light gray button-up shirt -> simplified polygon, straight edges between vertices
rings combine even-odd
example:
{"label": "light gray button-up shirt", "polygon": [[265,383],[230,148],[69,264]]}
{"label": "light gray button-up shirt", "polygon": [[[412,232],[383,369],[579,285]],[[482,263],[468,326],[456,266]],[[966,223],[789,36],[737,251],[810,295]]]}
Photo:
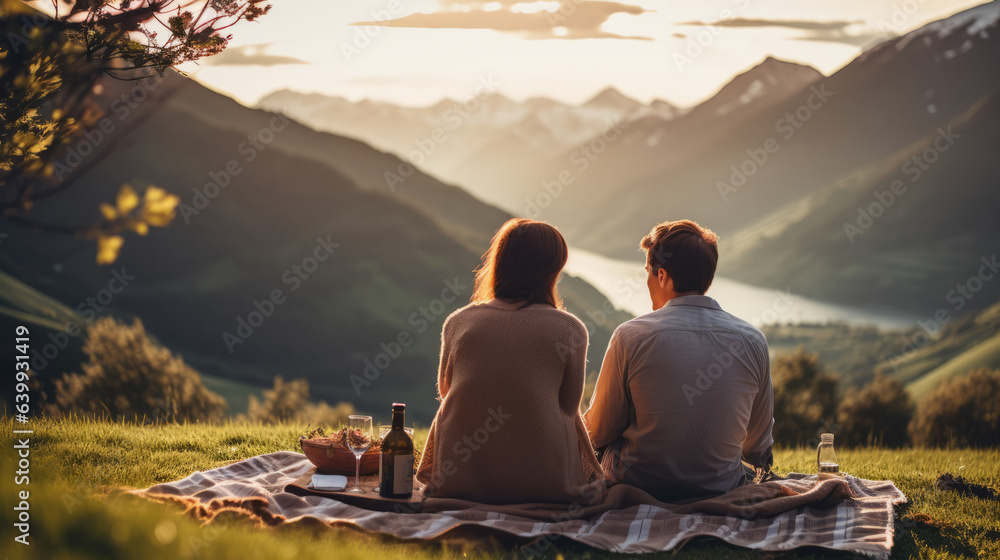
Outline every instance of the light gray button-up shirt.
{"label": "light gray button-up shirt", "polygon": [[766,339],[760,331],[747,322],[724,311],[712,297],[695,295],[673,298],[663,308],[621,324],[611,338],[589,409],[584,417],[595,448],[609,446],[602,463],[611,480],[639,487],[666,502],[728,492],[743,483],[745,474],[741,458],[755,466],[769,467],[772,459],[773,396]]}

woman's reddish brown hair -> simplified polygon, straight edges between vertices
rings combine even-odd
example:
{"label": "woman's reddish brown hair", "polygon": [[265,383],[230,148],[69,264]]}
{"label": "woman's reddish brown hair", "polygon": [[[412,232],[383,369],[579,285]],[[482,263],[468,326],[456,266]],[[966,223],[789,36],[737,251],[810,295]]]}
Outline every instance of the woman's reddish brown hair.
{"label": "woman's reddish brown hair", "polygon": [[495,298],[518,300],[525,300],[525,306],[535,303],[547,303],[557,308],[564,308],[556,285],[561,271],[567,262],[568,248],[566,241],[556,228],[546,223],[532,220],[515,218],[504,223],[494,235],[490,247],[482,258],[483,264],[476,269],[475,287],[471,303],[483,303]]}

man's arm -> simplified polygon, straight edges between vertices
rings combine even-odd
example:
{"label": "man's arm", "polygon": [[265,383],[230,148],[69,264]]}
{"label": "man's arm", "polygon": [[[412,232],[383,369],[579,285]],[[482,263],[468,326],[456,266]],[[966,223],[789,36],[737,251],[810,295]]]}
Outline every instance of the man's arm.
{"label": "man's arm", "polygon": [[773,461],[772,447],[773,443],[772,431],[774,422],[773,415],[773,394],[769,358],[765,340],[764,342],[763,352],[757,351],[757,360],[761,373],[759,388],[752,407],[750,420],[747,429],[747,434],[742,447],[743,459],[758,469],[769,471]]}
{"label": "man's arm", "polygon": [[626,355],[619,328],[614,331],[608,346],[597,381],[590,407],[584,417],[588,432],[595,448],[605,447],[620,438],[628,424],[629,414],[628,398],[626,392]]}

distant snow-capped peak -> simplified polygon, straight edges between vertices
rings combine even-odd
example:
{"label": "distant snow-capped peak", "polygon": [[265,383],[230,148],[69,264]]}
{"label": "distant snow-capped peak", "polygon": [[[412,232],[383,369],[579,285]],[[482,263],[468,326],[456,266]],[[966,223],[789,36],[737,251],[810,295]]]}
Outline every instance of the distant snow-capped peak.
{"label": "distant snow-capped peak", "polygon": [[947,38],[958,31],[964,30],[969,37],[987,38],[990,32],[1000,21],[1000,2],[994,1],[968,9],[941,20],[930,23],[902,36],[895,41],[895,47],[897,51],[901,51],[915,39],[921,38],[926,42]]}

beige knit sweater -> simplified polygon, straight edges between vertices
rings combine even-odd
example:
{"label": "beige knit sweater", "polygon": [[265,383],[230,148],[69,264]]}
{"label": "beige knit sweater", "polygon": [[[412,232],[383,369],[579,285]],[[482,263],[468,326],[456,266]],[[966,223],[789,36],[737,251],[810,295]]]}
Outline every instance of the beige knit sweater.
{"label": "beige knit sweater", "polygon": [[600,469],[579,412],[585,377],[587,331],[582,322],[571,314],[541,303],[518,309],[519,305],[495,299],[487,303],[469,305],[452,313],[443,325],[438,387],[441,403],[432,425],[416,478],[428,486],[424,493],[439,498],[459,498],[482,503],[507,504],[537,502],[564,503],[583,501],[599,486]]}

